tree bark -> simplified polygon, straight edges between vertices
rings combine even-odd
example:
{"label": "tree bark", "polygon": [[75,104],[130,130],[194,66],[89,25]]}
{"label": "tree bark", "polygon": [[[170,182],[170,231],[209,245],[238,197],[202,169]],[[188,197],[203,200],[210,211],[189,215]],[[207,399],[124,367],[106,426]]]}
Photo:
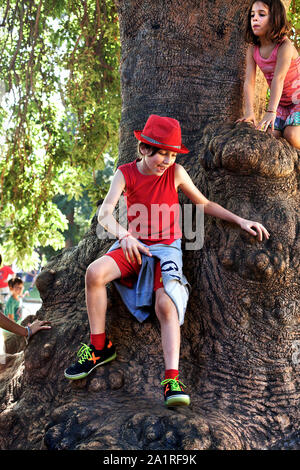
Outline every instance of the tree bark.
{"label": "tree bark", "polygon": [[261,243],[235,226],[209,217],[205,221],[205,238],[202,250],[184,252],[184,270],[193,288],[183,328],[180,367],[182,381],[188,385],[192,400],[190,408],[175,410],[164,408],[161,392],[163,365],[159,324],[154,315],[141,325],[129,315],[113,287],[109,286],[107,330],[117,349],[117,360],[102,368],[86,379],[71,384],[63,378],[63,370],[70,364],[81,341],[88,342],[89,331],[84,296],[84,277],[87,266],[108,250],[112,240],[99,240],[96,216],[89,231],[77,247],[66,250],[48,264],[36,280],[44,304],[36,316],[52,320],[52,330],[33,336],[24,352],[8,356],[6,365],[2,367],[0,386],[2,412],[0,416],[0,449],[173,449],[178,450],[300,448],[298,433],[300,345],[299,316],[299,169],[299,154],[282,139],[278,141],[246,124],[233,124],[241,111],[245,46],[241,40],[243,18],[250,2],[202,2],[174,1],[154,2],[119,1],[122,48],[121,76],[123,105],[120,132],[120,164],[135,159],[136,145],[132,130],[142,128],[150,112],[171,116],[182,122],[183,141],[192,153],[178,159],[187,169],[195,183],[206,196],[244,217],[261,221],[271,233],[270,240]]}
{"label": "tree bark", "polygon": [[152,113],[172,116],[180,121],[183,129],[183,140],[191,150],[189,157],[181,157],[189,165],[197,153],[197,147],[203,126],[214,117],[227,121],[233,121],[240,116],[242,104],[242,82],[246,45],[242,40],[246,13],[250,2],[223,2],[219,0],[212,2],[189,0],[183,2],[179,0],[166,1],[160,0],[154,4],[145,0],[141,2],[133,1],[119,1],[120,19],[120,31],[122,48],[121,71],[122,99],[122,113],[120,131],[120,153],[122,162],[132,160],[135,152],[136,144],[132,129],[142,129],[147,117]]}

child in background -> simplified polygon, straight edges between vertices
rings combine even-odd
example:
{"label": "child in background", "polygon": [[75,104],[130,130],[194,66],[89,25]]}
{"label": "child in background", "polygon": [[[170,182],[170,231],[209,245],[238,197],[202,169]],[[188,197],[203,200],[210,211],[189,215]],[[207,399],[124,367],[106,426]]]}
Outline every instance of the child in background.
{"label": "child in background", "polygon": [[[11,296],[13,292],[14,281],[16,278],[15,278],[8,280],[8,286],[10,293]],[[22,299],[25,297],[30,295],[29,292],[30,289],[27,290],[23,293],[19,295],[19,298]],[[21,280],[23,279],[16,277]]]}
{"label": "child in background", "polygon": [[13,292],[13,283],[14,279],[9,279],[7,282],[10,295],[11,296]]}
{"label": "child in background", "polygon": [[[164,391],[164,403],[168,406],[189,405],[190,397],[185,391],[179,377],[180,327],[183,322],[185,307],[181,308],[180,297],[173,296],[174,291],[185,294],[184,286],[186,282],[182,272],[181,229],[178,211],[156,220],[151,211],[152,206],[163,205],[168,209],[179,207],[178,194],[179,188],[195,204],[203,205],[205,213],[236,224],[261,240],[270,235],[260,223],[244,219],[234,214],[217,204],[208,200],[196,187],[183,167],[175,162],[177,153],[185,154],[190,151],[181,143],[181,129],[178,121],[172,118],[151,115],[147,121],[143,131],[134,131],[134,135],[139,141],[139,158],[130,163],[122,165],[117,169],[109,190],[100,209],[98,220],[103,227],[119,239],[107,254],[96,260],[88,267],[86,275],[86,298],[90,329],[90,347],[84,344],[78,353],[79,360],[65,370],[65,377],[69,379],[82,379],[92,372],[95,368],[114,359],[116,355],[115,348],[106,336],[105,328],[107,301],[106,284],[112,281],[136,278],[140,288],[135,297],[146,295],[148,289],[154,302],[154,308],[161,327],[161,338],[165,364]],[[113,212],[123,192],[127,199],[128,230],[121,226],[113,216]],[[144,266],[151,272],[151,259],[153,263],[153,276],[142,286],[142,282],[149,274]],[[144,211],[146,217],[141,219],[140,214]],[[171,284],[176,288],[171,292],[169,288]],[[135,316],[140,322],[145,319]]]}
{"label": "child in background", "polygon": [[16,278],[9,280],[8,283],[11,295],[7,302],[5,307],[4,314],[0,311],[0,328],[3,328],[6,332],[6,337],[9,332],[17,335],[26,337],[28,339],[40,330],[51,329],[50,322],[46,321],[36,320],[32,323],[24,327],[20,323],[22,320],[22,311],[21,298],[27,295],[27,291],[23,295],[24,283],[20,278],[16,277]]}
{"label": "child in background", "polygon": [[10,280],[9,285],[11,295],[8,300],[5,307],[4,314],[10,319],[17,323],[20,323],[22,319],[22,306],[21,302],[24,286],[22,279],[17,277],[12,280]]}
{"label": "child in background", "polygon": [[265,131],[270,130],[276,138],[283,136],[295,148],[300,149],[300,58],[296,49],[286,35],[289,31],[289,27],[284,6],[280,0],[265,0],[263,1],[254,1],[249,9],[245,39],[250,44],[247,51],[246,62],[246,75],[244,85],[245,112],[243,117],[237,121],[244,121],[256,124],[253,106],[254,102],[254,96],[256,69],[256,64],[261,69],[268,83],[270,90],[270,97],[266,111],[256,128]]}
{"label": "child in background", "polygon": [[[7,297],[9,293],[8,282],[7,282],[11,277],[15,277],[15,274],[11,267],[12,266],[6,265],[0,268],[0,301],[5,302]],[[0,265],[1,267],[2,261],[2,257],[0,254]]]}

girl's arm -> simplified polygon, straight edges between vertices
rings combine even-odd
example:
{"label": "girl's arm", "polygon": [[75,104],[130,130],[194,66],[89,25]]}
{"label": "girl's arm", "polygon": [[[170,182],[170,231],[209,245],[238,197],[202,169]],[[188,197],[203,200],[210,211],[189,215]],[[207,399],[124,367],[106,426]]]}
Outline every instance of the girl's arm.
{"label": "girl's arm", "polygon": [[[0,328],[4,329],[20,336],[24,336],[27,337],[28,335],[28,330],[24,327],[18,324],[12,320],[8,318],[1,312],[0,313]],[[51,327],[49,322],[47,321],[43,321],[37,320],[31,324],[29,324],[31,331],[32,336],[34,334],[38,331],[42,329],[50,329]]]}
{"label": "girl's arm", "polygon": [[270,99],[268,105],[268,110],[271,112],[266,112],[264,116],[257,126],[257,128],[265,132],[271,124],[272,132],[274,129],[274,123],[276,118],[276,114],[277,108],[281,98],[283,89],[284,83],[285,78],[290,66],[293,57],[294,49],[292,44],[287,38],[278,49],[277,59],[273,77],[270,89]]}
{"label": "girl's arm", "polygon": [[235,122],[242,122],[240,121],[248,122],[252,122],[256,125],[253,105],[254,103],[255,84],[256,74],[256,64],[253,58],[253,47],[254,46],[250,45],[247,50],[246,57],[246,69],[244,85],[244,116]]}
{"label": "girl's arm", "polygon": [[123,227],[119,224],[113,215],[114,210],[126,185],[125,179],[123,173],[119,170],[117,170],[114,176],[109,190],[101,206],[98,216],[99,223],[109,232],[116,236],[120,241],[120,245],[124,253],[127,260],[135,262],[135,257],[140,265],[142,261],[140,252],[142,252],[149,256],[151,256],[149,249],[145,247]]}
{"label": "girl's arm", "polygon": [[27,336],[27,329],[13,321],[10,317],[6,317],[1,311],[0,314],[0,327],[6,330],[16,334],[20,336]]}
{"label": "girl's arm", "polygon": [[267,240],[269,237],[269,233],[262,224],[241,218],[214,202],[208,200],[197,188],[192,181],[185,169],[180,165],[176,163],[175,178],[175,186],[181,189],[188,198],[195,204],[202,204],[204,207],[204,213],[208,214],[238,225],[244,230],[255,236],[258,234],[258,239],[262,242],[264,235]]}

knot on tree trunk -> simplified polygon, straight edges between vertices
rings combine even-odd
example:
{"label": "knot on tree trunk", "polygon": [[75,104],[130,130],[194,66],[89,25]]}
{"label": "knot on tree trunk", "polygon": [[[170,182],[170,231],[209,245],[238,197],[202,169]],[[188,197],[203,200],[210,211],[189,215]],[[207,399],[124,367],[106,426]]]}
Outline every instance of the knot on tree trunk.
{"label": "knot on tree trunk", "polygon": [[285,178],[285,183],[280,187],[285,187],[288,192],[294,192],[297,187],[290,187],[289,177],[295,182],[296,176],[296,171],[300,171],[299,164],[299,158],[296,150],[283,139],[276,139],[268,133],[256,130],[253,125],[246,123],[229,124],[211,123],[205,127],[202,141],[204,152],[200,154],[200,160],[202,165],[205,170],[212,170],[223,169],[241,176],[252,176],[267,178],[269,182]]}
{"label": "knot on tree trunk", "polygon": [[[299,154],[283,139],[277,140],[272,136],[256,130],[249,124],[242,123],[238,125],[213,123],[205,128],[201,143],[199,159],[205,171],[208,198],[219,203],[228,209],[246,219],[261,222],[268,230],[271,235],[268,241],[260,242],[250,234],[236,227],[217,220],[212,221],[208,226],[214,230],[213,239],[218,235],[217,258],[225,270],[237,273],[241,278],[263,283],[267,285],[274,282],[286,285],[287,279],[296,278],[299,274],[299,211],[298,207],[299,197]],[[210,240],[210,232],[205,231],[205,238]]]}

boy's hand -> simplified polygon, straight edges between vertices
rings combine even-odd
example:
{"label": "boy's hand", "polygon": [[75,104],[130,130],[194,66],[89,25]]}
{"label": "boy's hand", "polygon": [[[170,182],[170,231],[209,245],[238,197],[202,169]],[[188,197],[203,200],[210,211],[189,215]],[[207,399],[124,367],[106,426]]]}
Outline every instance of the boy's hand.
{"label": "boy's hand", "polygon": [[133,264],[136,260],[140,266],[142,263],[141,253],[143,253],[148,256],[152,256],[149,249],[141,244],[136,238],[131,235],[125,238],[124,238],[120,241],[120,245],[123,251],[128,262],[132,262]]}
{"label": "boy's hand", "polygon": [[244,230],[255,236],[259,235],[258,236],[258,241],[262,241],[264,237],[268,239],[270,235],[266,228],[263,225],[259,223],[244,219],[241,219],[240,223],[240,227]]}

